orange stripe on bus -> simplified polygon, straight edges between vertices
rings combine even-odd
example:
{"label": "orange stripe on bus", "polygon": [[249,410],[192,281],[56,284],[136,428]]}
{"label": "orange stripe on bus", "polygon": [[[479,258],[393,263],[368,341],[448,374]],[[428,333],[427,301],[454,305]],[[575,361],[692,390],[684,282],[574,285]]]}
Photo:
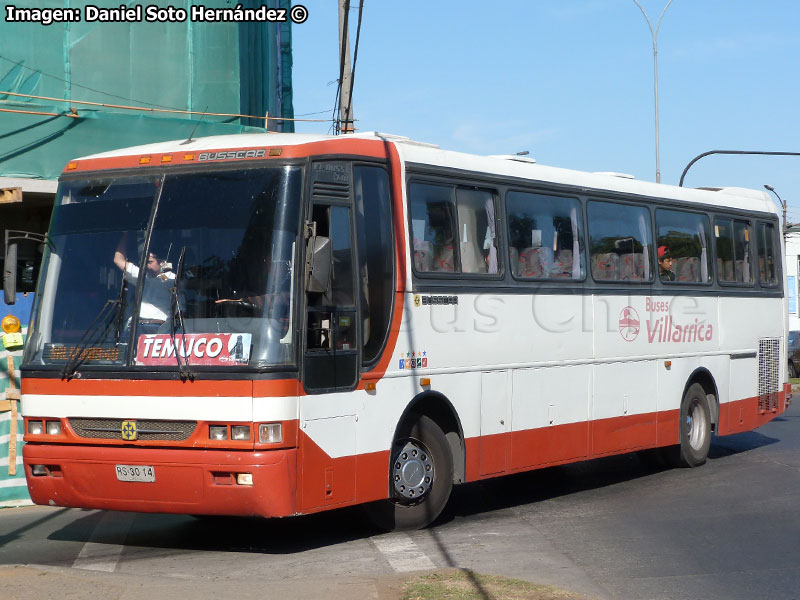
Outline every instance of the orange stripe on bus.
{"label": "orange stripe on bus", "polygon": [[[305,158],[310,156],[351,154],[373,158],[387,158],[383,142],[375,140],[341,138],[336,140],[329,140],[292,145],[269,144],[234,148],[210,148],[199,150],[185,149],[173,149],[166,152],[84,159],[70,162],[78,165],[72,169],[64,169],[64,173],[70,173],[103,170],[134,168],[144,166],[162,165],[163,156],[172,156],[170,166],[177,166],[187,164],[198,164],[207,165],[217,163],[246,162],[292,158]],[[252,158],[235,158],[198,162],[198,156],[202,153],[235,152],[251,150],[265,150],[278,145],[283,149],[281,155],[271,156],[268,151],[264,157]],[[141,158],[148,158],[148,162],[142,163]]]}
{"label": "orange stripe on bus", "polygon": [[99,380],[83,379],[73,379],[65,382],[60,379],[44,379],[22,378],[22,394],[59,395],[116,396],[165,396],[188,397],[194,396],[205,397],[252,397],[253,381],[245,379],[239,380],[199,380],[182,382],[178,380],[142,380],[110,379]]}

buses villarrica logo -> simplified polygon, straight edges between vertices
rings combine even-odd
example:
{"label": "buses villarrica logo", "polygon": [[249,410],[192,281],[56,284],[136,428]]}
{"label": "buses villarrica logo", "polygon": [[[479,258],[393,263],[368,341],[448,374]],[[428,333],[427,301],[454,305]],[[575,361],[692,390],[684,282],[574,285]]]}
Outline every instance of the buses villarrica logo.
{"label": "buses villarrica logo", "polygon": [[135,441],[138,436],[137,429],[135,421],[129,421],[127,420],[122,422],[121,431],[122,439],[128,441]]}
{"label": "buses villarrica logo", "polygon": [[638,336],[640,329],[640,321],[638,313],[633,307],[628,306],[623,308],[620,314],[619,325],[619,330],[623,339],[629,342],[634,341]]}

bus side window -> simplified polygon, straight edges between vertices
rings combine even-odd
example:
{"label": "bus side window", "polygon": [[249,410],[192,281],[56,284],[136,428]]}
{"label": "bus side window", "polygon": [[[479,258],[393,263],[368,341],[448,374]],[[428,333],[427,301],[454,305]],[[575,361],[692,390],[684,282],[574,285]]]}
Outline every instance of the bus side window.
{"label": "bus side window", "polygon": [[775,250],[776,242],[775,228],[773,224],[769,223],[758,223],[758,253],[759,281],[762,286],[774,286],[778,284],[777,265],[777,255]]}
{"label": "bus side window", "polygon": [[747,221],[724,218],[715,218],[715,235],[717,239],[716,247],[717,251],[716,261],[719,281],[725,283],[737,283],[752,284],[752,273],[750,261],[750,227]]}
{"label": "bus side window", "polygon": [[583,227],[580,203],[576,198],[552,196],[523,192],[512,191],[507,194],[506,201],[508,217],[509,257],[513,276],[522,279],[565,279],[582,280],[585,275],[585,262],[583,244]]}
{"label": "bus side window", "polygon": [[451,186],[416,183],[412,183],[409,187],[408,195],[410,206],[413,241],[414,265],[418,272],[460,272],[460,267],[456,251],[454,191]]}
{"label": "bus side window", "polygon": [[495,274],[499,273],[497,250],[497,243],[494,194],[488,191],[462,188],[458,188],[456,194],[458,221],[459,247],[463,273]]}
{"label": "bus side window", "polygon": [[587,208],[590,245],[592,277],[597,281],[628,281],[638,282],[653,281],[653,249],[651,240],[650,219],[649,211],[645,207],[600,201],[590,201]]}
{"label": "bus side window", "polygon": [[657,247],[659,252],[672,259],[672,272],[674,277],[667,277],[664,273],[660,273],[661,281],[680,283],[711,283],[710,250],[711,246],[709,218],[703,214],[673,210],[659,209],[656,211]]}

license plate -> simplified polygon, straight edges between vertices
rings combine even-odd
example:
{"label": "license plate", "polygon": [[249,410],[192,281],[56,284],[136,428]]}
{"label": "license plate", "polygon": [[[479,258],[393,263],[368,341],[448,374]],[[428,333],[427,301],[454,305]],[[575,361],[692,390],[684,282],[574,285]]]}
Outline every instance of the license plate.
{"label": "license plate", "polygon": [[155,472],[153,466],[141,465],[115,465],[116,473],[118,481],[139,482],[155,482]]}

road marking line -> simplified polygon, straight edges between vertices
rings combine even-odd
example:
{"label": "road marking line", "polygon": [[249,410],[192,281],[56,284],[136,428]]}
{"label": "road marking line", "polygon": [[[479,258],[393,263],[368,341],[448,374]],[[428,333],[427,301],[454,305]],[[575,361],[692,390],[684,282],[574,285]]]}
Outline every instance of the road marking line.
{"label": "road marking line", "polygon": [[95,527],[89,539],[84,545],[73,564],[73,568],[97,571],[114,572],[116,568],[123,550],[125,540],[135,517],[134,513],[122,513],[106,512]]}
{"label": "road marking line", "polygon": [[403,572],[436,569],[435,564],[420,550],[412,539],[407,534],[397,533],[370,538],[374,545],[383,555],[396,572]]}

